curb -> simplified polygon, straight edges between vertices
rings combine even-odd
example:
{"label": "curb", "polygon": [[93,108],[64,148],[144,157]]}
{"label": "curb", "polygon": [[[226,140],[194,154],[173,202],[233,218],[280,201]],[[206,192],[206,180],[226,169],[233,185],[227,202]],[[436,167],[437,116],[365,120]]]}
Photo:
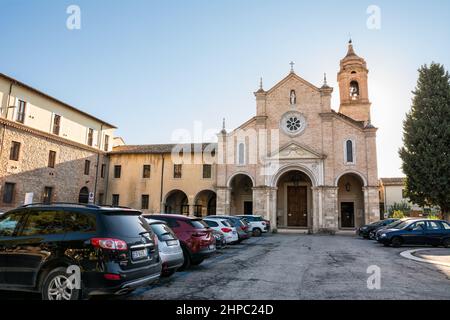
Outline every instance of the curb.
{"label": "curb", "polygon": [[407,259],[413,260],[415,261],[422,262],[435,265],[439,265],[443,266],[450,267],[450,263],[443,262],[430,260],[424,259],[413,255],[413,253],[415,253],[421,251],[428,251],[433,250],[428,248],[426,249],[417,249],[404,251],[400,253],[401,256]]}

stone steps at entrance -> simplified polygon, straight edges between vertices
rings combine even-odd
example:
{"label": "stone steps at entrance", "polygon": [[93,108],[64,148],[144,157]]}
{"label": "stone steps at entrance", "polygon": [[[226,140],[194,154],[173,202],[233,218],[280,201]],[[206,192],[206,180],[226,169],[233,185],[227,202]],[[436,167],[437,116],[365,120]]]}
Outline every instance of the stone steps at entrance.
{"label": "stone steps at entrance", "polygon": [[277,231],[280,234],[308,234],[308,229],[300,228],[278,228]]}

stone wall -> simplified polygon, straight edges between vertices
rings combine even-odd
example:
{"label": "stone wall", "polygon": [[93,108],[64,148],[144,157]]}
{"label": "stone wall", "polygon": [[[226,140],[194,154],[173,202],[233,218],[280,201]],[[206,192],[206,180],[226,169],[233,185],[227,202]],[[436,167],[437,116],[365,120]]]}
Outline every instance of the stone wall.
{"label": "stone wall", "polygon": [[[93,149],[59,138],[54,139],[50,136],[2,119],[0,164],[0,186],[1,190],[0,205],[0,210],[8,210],[23,204],[26,193],[34,193],[33,202],[42,202],[45,187],[53,187],[52,202],[78,202],[79,195],[81,188],[87,187],[91,193],[95,189],[97,170],[97,160],[100,164],[97,180],[97,200],[99,194],[104,194],[106,179],[100,178],[101,164],[106,163],[107,159],[104,154]],[[3,203],[4,186],[6,182],[15,183],[13,203]],[[21,143],[19,161],[10,160],[10,149],[13,141]],[[48,168],[49,150],[56,152],[56,162],[54,168]],[[90,160],[90,168],[89,175],[84,175],[85,161]]]}

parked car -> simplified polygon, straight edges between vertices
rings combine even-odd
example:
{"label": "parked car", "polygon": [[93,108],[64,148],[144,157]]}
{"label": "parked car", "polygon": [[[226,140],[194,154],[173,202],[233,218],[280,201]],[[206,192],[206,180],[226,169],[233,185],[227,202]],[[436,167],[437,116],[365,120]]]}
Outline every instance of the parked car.
{"label": "parked car", "polygon": [[221,249],[225,248],[227,244],[226,241],[225,236],[222,232],[212,229],[213,235],[216,241],[216,249]]}
{"label": "parked car", "polygon": [[148,218],[165,221],[174,232],[180,241],[184,256],[184,262],[182,266],[179,270],[183,270],[187,269],[192,265],[199,265],[207,258],[211,256],[216,251],[215,240],[212,231],[206,223],[199,218],[195,218],[174,214],[157,214],[153,215],[144,215]]}
{"label": "parked car", "polygon": [[388,229],[381,231],[378,241],[386,246],[392,245],[394,247],[399,247],[404,244],[421,245],[428,245],[437,246],[442,245],[445,247],[450,247],[450,225],[447,221],[437,220],[417,219],[419,220],[409,220],[403,222],[394,228]]}
{"label": "parked car", "polygon": [[369,234],[369,238],[373,240],[377,240],[381,231],[384,230],[388,229],[392,229],[396,227],[400,224],[405,221],[411,220],[414,218],[403,218],[395,221],[390,224],[385,226],[381,226],[376,229],[371,231]]}
{"label": "parked car", "polygon": [[167,223],[162,221],[151,219],[146,219],[158,239],[158,244],[159,254],[161,258],[162,264],[162,269],[161,276],[168,277],[172,275],[183,265],[184,261],[183,251],[180,243],[174,232],[168,227]]}
{"label": "parked car", "polygon": [[267,233],[269,230],[266,220],[264,220],[262,216],[256,215],[240,215],[236,217],[245,219],[249,224],[249,229],[252,233],[252,235],[258,237],[262,235],[262,233]]}
{"label": "parked car", "polygon": [[361,226],[361,227],[357,229],[357,234],[362,237],[366,239],[370,239],[370,232],[371,232],[381,227],[387,226],[388,225],[398,220],[399,219],[390,218],[389,219],[381,220],[367,225]]}
{"label": "parked car", "polygon": [[[156,237],[148,223],[141,216],[141,212],[126,208],[111,208],[92,205],[58,204],[47,205],[33,204],[20,207],[6,213],[0,217],[0,289],[39,292],[44,300],[74,300],[100,294],[122,294],[151,283],[160,277],[161,266]],[[74,271],[76,276],[77,269],[80,273],[80,286],[67,286],[76,277],[71,277]]]}
{"label": "parked car", "polygon": [[205,218],[210,219],[225,219],[234,227],[235,227],[238,234],[238,243],[239,243],[246,239],[250,238],[251,234],[249,230],[249,225],[247,222],[240,218],[235,216],[229,216],[223,215],[221,216],[208,216]]}
{"label": "parked car", "polygon": [[204,218],[203,221],[205,221],[208,225],[208,226],[214,230],[223,234],[225,239],[226,243],[229,244],[237,243],[239,239],[238,234],[236,228],[232,226],[228,220],[224,219],[220,219]]}

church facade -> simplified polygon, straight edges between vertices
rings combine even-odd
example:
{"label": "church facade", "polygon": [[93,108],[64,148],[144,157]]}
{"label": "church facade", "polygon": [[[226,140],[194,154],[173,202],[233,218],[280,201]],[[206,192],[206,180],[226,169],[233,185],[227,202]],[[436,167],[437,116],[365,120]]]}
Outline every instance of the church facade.
{"label": "church facade", "polygon": [[325,77],[323,86],[317,87],[297,75],[292,67],[288,75],[269,90],[264,89],[262,83],[256,94],[256,115],[230,133],[224,129],[219,133],[217,143],[198,146],[153,145],[149,146],[116,146],[109,155],[109,175],[106,200],[117,204],[136,207],[148,212],[180,213],[201,216],[212,214],[259,214],[270,220],[274,229],[297,228],[316,232],[352,229],[380,218],[376,144],[376,128],[371,124],[370,113],[371,106],[368,93],[368,70],[365,60],[356,54],[350,41],[346,55],[340,62],[340,69],[337,77],[340,95],[339,113],[331,108],[332,88],[327,85]]}

